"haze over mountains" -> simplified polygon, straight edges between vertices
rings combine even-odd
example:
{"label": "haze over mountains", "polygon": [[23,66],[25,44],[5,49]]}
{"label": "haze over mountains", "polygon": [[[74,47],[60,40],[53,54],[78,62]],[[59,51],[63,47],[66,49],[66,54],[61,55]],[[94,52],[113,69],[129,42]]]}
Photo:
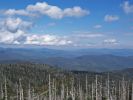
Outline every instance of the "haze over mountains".
{"label": "haze over mountains", "polygon": [[0,63],[22,63],[26,62],[31,63],[42,63],[51,65],[56,67],[60,67],[64,69],[73,70],[94,71],[103,71],[118,70],[128,68],[133,68],[133,50],[131,49],[88,49],[70,50],[59,50],[44,48],[0,48]]}

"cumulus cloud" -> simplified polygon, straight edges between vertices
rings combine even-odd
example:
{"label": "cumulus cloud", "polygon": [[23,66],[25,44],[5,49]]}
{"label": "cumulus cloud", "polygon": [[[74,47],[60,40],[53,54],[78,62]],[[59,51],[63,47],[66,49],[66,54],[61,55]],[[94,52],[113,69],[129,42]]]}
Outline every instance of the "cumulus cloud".
{"label": "cumulus cloud", "polygon": [[69,45],[73,42],[72,41],[64,37],[53,35],[46,34],[42,35],[36,34],[28,34],[27,31],[32,25],[33,24],[27,21],[25,21],[19,18],[6,18],[8,19],[3,19],[0,23],[1,28],[0,29],[0,43],[7,44],[20,44],[22,45],[27,44],[32,45],[30,44],[39,45],[54,45],[58,46],[65,45]]}
{"label": "cumulus cloud", "polygon": [[128,14],[129,13],[133,13],[133,5],[130,5],[128,1],[125,1],[122,5],[122,7],[124,11],[124,12]]}
{"label": "cumulus cloud", "polygon": [[42,45],[53,45],[57,46],[64,45],[68,45],[72,43],[72,41],[62,38],[58,36],[52,35],[46,34],[48,35],[33,35],[27,36],[26,40],[24,44],[29,44]]}
{"label": "cumulus cloud", "polygon": [[85,10],[78,6],[72,7],[74,8],[69,8],[61,9],[60,7],[47,4],[46,2],[38,2],[34,5],[29,5],[24,9],[17,10],[15,9],[9,9],[4,11],[4,15],[8,15],[12,16],[17,15],[27,16],[31,16],[35,17],[33,16],[45,15],[51,17],[49,18],[60,19],[64,17],[81,17],[86,15],[90,13],[88,10]]}
{"label": "cumulus cloud", "polygon": [[60,7],[48,5],[46,2],[41,3],[39,2],[34,5],[28,5],[26,9],[28,11],[33,12],[37,12],[43,15],[46,15],[52,18],[62,18],[63,16],[62,12],[63,13],[62,9],[58,8]]}
{"label": "cumulus cloud", "polygon": [[77,7],[69,8],[64,9],[64,16],[78,17],[79,17],[89,14],[90,12],[81,8],[82,7],[75,6]]}
{"label": "cumulus cloud", "polygon": [[0,31],[0,43],[7,44],[13,44],[28,45],[47,45],[56,46],[71,45],[72,43],[72,41],[64,38],[62,37],[61,37],[54,35],[48,35],[50,34],[44,35],[32,34],[28,34],[21,30],[19,30],[14,33],[12,33],[8,31]]}
{"label": "cumulus cloud", "polygon": [[22,39],[25,35],[25,32],[21,31],[23,30],[18,30],[14,33],[10,32],[11,31],[3,30],[5,31],[0,30],[0,43],[9,44],[20,44],[21,41],[22,43]]}
{"label": "cumulus cloud", "polygon": [[105,39],[104,42],[106,44],[118,44],[119,43],[118,40],[114,39]]}
{"label": "cumulus cloud", "polygon": [[110,22],[119,20],[119,17],[116,15],[105,15],[104,19],[106,22]]}
{"label": "cumulus cloud", "polygon": [[46,15],[52,18],[59,19],[60,19],[67,16],[70,17],[79,17],[84,16],[90,13],[88,12],[90,11],[85,10],[80,7],[67,8],[63,9],[59,8],[60,7],[50,5],[45,2],[39,2],[34,5],[28,5],[26,9],[27,11],[34,12],[38,12],[43,15]]}
{"label": "cumulus cloud", "polygon": [[32,26],[32,23],[27,21],[23,21],[22,19],[18,18],[9,18],[5,19],[2,23],[3,23],[2,27],[3,25],[3,29],[7,30],[11,32],[17,32],[18,29],[22,30],[26,30]]}
{"label": "cumulus cloud", "polygon": [[32,26],[32,23],[31,23],[27,21],[25,21],[19,18],[5,18],[7,19],[3,19],[0,23],[0,28],[1,26],[0,31],[0,43],[13,44],[20,44],[20,42],[23,42],[26,34],[26,31],[24,30],[30,29],[28,28]]}
{"label": "cumulus cloud", "polygon": [[10,9],[4,11],[4,15],[12,16],[17,15],[27,16],[31,16],[34,17],[38,15],[34,14],[22,9],[23,10]]}

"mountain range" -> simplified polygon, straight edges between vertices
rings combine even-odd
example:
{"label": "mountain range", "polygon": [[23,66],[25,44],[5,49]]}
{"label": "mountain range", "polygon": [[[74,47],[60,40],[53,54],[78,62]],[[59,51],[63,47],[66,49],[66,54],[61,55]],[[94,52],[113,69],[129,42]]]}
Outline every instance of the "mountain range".
{"label": "mountain range", "polygon": [[43,48],[2,48],[1,46],[0,51],[0,63],[26,63],[24,62],[33,63],[41,63],[48,64],[53,66],[58,67],[69,70],[74,70],[91,71],[106,71],[115,70],[119,70],[127,68],[133,68],[133,50],[131,49],[87,49],[69,50],[62,50]]}

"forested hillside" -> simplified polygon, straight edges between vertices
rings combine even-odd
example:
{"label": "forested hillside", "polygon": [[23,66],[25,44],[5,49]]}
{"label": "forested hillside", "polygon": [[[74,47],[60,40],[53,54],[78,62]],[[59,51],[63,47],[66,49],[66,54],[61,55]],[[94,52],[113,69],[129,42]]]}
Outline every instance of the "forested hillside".
{"label": "forested hillside", "polygon": [[132,83],[133,77],[133,69],[124,69],[126,70],[107,72],[99,73],[84,71],[68,71],[57,68],[44,64],[32,64],[26,63],[24,64],[0,64],[0,96],[1,100],[132,100],[133,94],[133,87]]}

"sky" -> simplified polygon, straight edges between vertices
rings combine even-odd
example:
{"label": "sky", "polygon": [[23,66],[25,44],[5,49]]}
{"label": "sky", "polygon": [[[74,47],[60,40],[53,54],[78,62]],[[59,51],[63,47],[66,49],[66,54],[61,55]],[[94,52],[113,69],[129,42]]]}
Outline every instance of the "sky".
{"label": "sky", "polygon": [[35,46],[55,48],[133,48],[133,0],[6,0],[2,1],[0,1],[0,46],[10,46],[14,47],[27,46],[25,47]]}

